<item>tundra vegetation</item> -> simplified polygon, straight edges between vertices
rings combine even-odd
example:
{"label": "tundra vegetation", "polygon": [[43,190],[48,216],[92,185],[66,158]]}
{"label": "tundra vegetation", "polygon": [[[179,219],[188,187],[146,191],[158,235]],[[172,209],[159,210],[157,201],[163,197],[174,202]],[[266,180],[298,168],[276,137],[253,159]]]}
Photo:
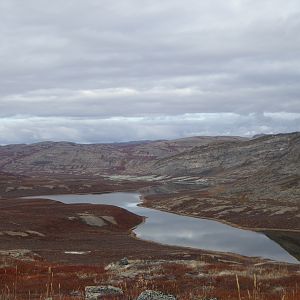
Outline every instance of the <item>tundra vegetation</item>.
{"label": "tundra vegetation", "polygon": [[[86,145],[47,142],[30,145],[0,146],[0,299],[83,299],[86,286],[110,285],[121,288],[124,293],[108,299],[136,299],[144,290],[155,290],[174,295],[179,299],[218,299],[295,300],[300,299],[299,283],[300,279],[299,265],[274,262],[263,259],[216,252],[160,245],[136,239],[130,230],[142,222],[143,218],[120,208],[108,205],[73,204],[68,205],[55,201],[29,197],[53,194],[98,193],[121,191],[141,191],[145,206],[191,216],[216,219],[233,225],[263,232],[299,259],[300,205],[300,133],[293,133],[247,139],[235,137],[197,137],[172,141],[144,142],[132,144],[108,144]],[[125,256],[128,263],[122,263]]]}

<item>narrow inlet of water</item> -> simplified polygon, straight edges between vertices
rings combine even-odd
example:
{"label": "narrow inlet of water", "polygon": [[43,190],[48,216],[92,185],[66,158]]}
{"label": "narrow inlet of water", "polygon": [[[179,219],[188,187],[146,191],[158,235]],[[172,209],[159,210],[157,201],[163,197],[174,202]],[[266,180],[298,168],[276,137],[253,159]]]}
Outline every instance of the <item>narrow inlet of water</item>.
{"label": "narrow inlet of water", "polygon": [[297,259],[290,255],[286,250],[263,234],[261,233],[240,229],[215,221],[205,219],[189,217],[138,206],[141,202],[139,193],[129,192],[118,192],[114,193],[103,194],[67,195],[51,195],[35,197],[36,198],[44,198],[56,200],[68,204],[80,203],[103,204],[114,205],[125,209],[138,215],[147,217],[145,222],[137,227],[134,231],[138,238],[146,240],[170,245],[181,246],[210,250],[235,253],[248,256],[259,257],[285,262],[294,263],[299,263]]}

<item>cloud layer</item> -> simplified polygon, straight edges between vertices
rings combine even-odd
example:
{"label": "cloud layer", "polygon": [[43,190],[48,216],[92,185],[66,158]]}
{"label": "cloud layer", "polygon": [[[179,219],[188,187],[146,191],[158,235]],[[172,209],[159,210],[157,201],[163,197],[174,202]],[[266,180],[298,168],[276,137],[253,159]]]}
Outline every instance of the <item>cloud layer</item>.
{"label": "cloud layer", "polygon": [[204,1],[188,0],[184,2],[177,0],[153,1],[127,0],[123,1],[89,0],[84,1],[4,0],[0,2],[0,74],[1,78],[0,101],[0,143],[32,142],[46,139],[85,142],[98,142],[181,137],[195,134],[200,135],[249,135],[262,132],[283,132],[300,130],[300,3],[296,0],[234,0],[224,1],[220,0]]}

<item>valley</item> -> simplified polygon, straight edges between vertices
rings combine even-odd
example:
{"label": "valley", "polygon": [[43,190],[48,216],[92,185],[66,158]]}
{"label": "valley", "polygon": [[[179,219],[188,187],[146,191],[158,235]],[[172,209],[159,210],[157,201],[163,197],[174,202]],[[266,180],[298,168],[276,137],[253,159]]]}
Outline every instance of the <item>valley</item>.
{"label": "valley", "polygon": [[[124,144],[106,144],[84,145],[62,142],[46,142],[29,145],[9,145],[0,147],[0,212],[1,216],[0,237],[0,254],[2,262],[0,287],[3,296],[7,285],[11,291],[16,280],[13,274],[15,268],[19,265],[18,281],[19,289],[14,296],[23,299],[30,289],[37,297],[51,293],[43,287],[50,284],[47,269],[54,270],[53,289],[51,296],[56,299],[81,299],[85,286],[102,283],[116,285],[126,290],[127,299],[131,299],[147,288],[153,288],[178,295],[179,299],[195,299],[186,293],[184,286],[188,285],[198,299],[211,296],[220,299],[238,299],[236,281],[236,275],[240,278],[241,292],[246,298],[255,277],[259,278],[260,290],[256,289],[257,299],[286,299],[297,299],[300,291],[295,287],[300,278],[299,264],[290,264],[231,253],[167,245],[142,240],[134,236],[132,230],[144,221],[143,217],[116,206],[99,204],[78,203],[68,204],[52,200],[45,200],[43,195],[100,194],[114,192],[140,192],[143,200],[141,206],[182,215],[215,220],[237,227],[263,233],[299,260],[300,208],[300,133],[292,133],[258,137],[253,139],[234,137],[198,137],[169,141],[149,141]],[[65,286],[58,292],[58,283],[69,277]],[[126,267],[117,263],[125,257],[130,261]],[[39,270],[39,276],[34,277],[34,270]],[[208,288],[197,290],[198,285]],[[30,283],[24,279],[31,277]],[[138,283],[143,277],[143,284]],[[274,286],[281,287],[275,291]]]}

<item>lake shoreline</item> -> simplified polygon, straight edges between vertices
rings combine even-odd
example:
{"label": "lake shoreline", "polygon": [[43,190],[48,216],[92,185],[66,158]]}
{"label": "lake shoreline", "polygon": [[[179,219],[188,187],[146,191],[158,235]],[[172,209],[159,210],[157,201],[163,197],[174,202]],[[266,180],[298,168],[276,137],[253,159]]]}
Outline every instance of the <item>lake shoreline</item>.
{"label": "lake shoreline", "polygon": [[[274,241],[270,240],[275,243],[272,247],[269,240],[263,232],[253,231],[247,228],[238,228],[229,224],[225,224],[218,220],[211,220],[207,218],[202,218],[186,215],[182,215],[167,211],[161,211],[155,208],[151,208],[150,211],[142,211],[149,209],[149,207],[143,207],[143,201],[144,197],[139,191],[133,192],[132,191],[128,192],[122,192],[98,194],[79,194],[61,195],[46,195],[42,197],[62,201],[65,203],[87,203],[118,206],[120,208],[128,210],[132,213],[142,216],[146,216],[140,224],[131,229],[130,235],[143,241],[157,243],[164,246],[181,247],[206,251],[218,252],[234,254],[249,257],[255,257],[282,263],[282,262],[296,264],[299,262],[292,256],[288,259],[280,254],[281,259],[275,257],[276,252],[288,253]],[[178,227],[178,230],[192,230],[190,226],[197,226],[196,231],[192,235],[196,234],[200,239],[200,240],[193,238],[190,243],[189,240],[180,241],[176,236],[173,237],[173,232],[177,232],[176,229],[169,229],[161,237],[161,228],[155,229],[154,236],[153,236],[151,221],[155,223],[152,217],[158,214],[159,218],[174,220]],[[117,204],[111,200],[105,200],[104,202],[98,197],[116,197],[119,201],[118,194],[122,193],[122,197],[126,195],[135,197],[134,200],[123,199]],[[227,239],[227,233],[226,233],[220,241],[215,239],[213,234],[215,225],[217,230],[225,230],[229,235]],[[199,231],[198,226],[206,226],[212,227],[209,232],[210,236],[212,236],[213,240],[207,239],[205,232]],[[261,241],[257,245],[257,252],[247,250],[247,244],[251,243],[251,250],[257,241]],[[262,251],[258,249],[267,249],[270,248],[272,255],[268,257],[266,250]],[[90,198],[79,200],[74,200],[74,196],[81,197],[90,197]],[[166,229],[174,226],[165,224],[161,226]],[[149,219],[147,213],[149,213],[154,215]],[[240,236],[246,243],[242,242],[239,242]],[[205,225],[205,221],[210,221],[215,223],[208,223]],[[187,225],[191,222],[196,225]],[[209,243],[213,243],[214,246],[209,246]],[[255,233],[262,235],[256,237]],[[60,196],[67,199],[59,199]],[[244,245],[239,251],[240,245]],[[222,243],[226,240],[227,245]],[[261,243],[266,245],[262,248]],[[229,251],[225,248],[230,246]],[[165,213],[168,215],[161,215],[161,213]],[[223,229],[222,225],[227,226]],[[205,239],[203,242],[202,240],[205,235]],[[182,217],[186,217],[188,219],[183,219]],[[158,240],[157,237],[156,232],[158,232]],[[234,232],[237,230],[243,230],[241,231]],[[130,202],[130,206],[126,207]],[[180,226],[182,222],[183,227]]]}

